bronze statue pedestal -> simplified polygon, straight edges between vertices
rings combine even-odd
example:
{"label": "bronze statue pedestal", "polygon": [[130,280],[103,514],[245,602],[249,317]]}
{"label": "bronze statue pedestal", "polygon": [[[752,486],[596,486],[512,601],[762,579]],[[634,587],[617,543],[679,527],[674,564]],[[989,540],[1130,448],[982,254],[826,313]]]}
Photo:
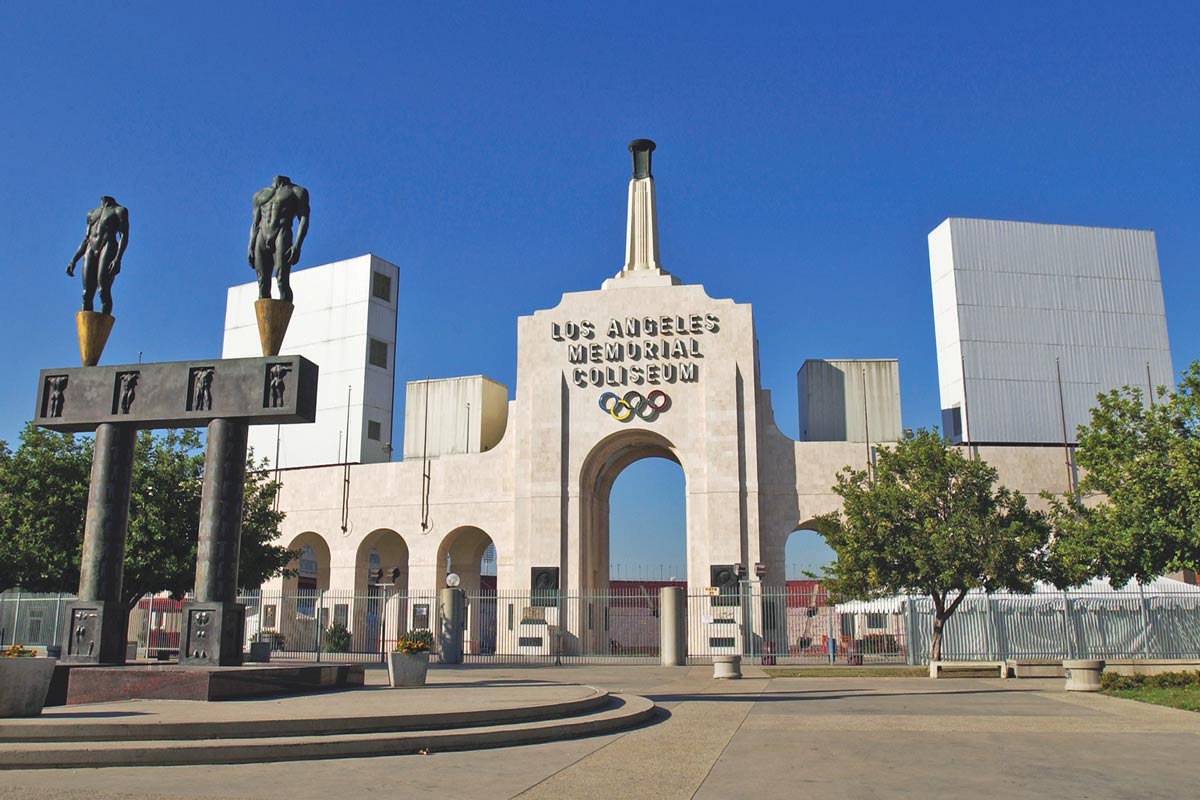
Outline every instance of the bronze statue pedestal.
{"label": "bronze statue pedestal", "polygon": [[294,307],[292,303],[281,300],[269,299],[260,299],[255,302],[255,309],[263,357],[278,356]]}
{"label": "bronze statue pedestal", "polygon": [[76,315],[77,331],[80,349],[81,365],[87,367],[97,365],[116,318],[106,313],[87,311],[79,311]]}

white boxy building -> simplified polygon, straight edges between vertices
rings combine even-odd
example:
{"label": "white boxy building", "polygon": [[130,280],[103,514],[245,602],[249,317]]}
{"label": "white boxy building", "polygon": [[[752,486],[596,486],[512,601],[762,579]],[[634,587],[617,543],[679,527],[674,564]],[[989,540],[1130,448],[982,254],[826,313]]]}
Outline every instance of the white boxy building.
{"label": "white boxy building", "polygon": [[1143,388],[1174,385],[1154,233],[1150,231],[1056,225],[950,217],[928,236],[943,430],[954,441],[976,444],[1063,444],[1074,441],[1078,425],[1086,423],[1098,393],[1126,385]]}
{"label": "white boxy building", "polygon": [[[280,354],[300,354],[320,366],[316,422],[310,425],[251,427],[248,441],[257,459],[266,458],[272,467],[287,468],[339,463],[377,463],[391,460],[399,267],[371,254],[293,272],[291,276],[295,307]],[[228,289],[222,358],[260,356],[261,350],[254,309],[258,284],[251,282]]]}
{"label": "white boxy building", "polygon": [[898,361],[894,359],[807,359],[797,373],[799,441],[896,442],[902,434]]}
{"label": "white boxy building", "polygon": [[403,456],[405,460],[437,457],[444,455],[486,452],[496,446],[503,438],[507,423],[508,389],[503,385],[482,375],[414,381],[406,383]]}

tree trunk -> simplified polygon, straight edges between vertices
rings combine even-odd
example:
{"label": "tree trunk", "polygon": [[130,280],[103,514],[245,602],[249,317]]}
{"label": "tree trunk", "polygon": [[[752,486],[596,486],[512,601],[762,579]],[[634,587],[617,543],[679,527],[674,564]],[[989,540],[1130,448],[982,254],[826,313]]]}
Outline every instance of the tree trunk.
{"label": "tree trunk", "polygon": [[941,615],[935,615],[933,626],[933,630],[930,647],[930,661],[940,661],[942,656],[942,649],[943,631],[945,620]]}

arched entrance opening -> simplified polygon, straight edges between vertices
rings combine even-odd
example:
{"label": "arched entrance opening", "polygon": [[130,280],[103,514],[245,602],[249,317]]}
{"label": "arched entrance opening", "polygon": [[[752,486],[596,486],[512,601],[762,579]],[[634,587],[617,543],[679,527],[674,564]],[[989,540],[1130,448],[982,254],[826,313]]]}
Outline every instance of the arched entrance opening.
{"label": "arched entrance opening", "polygon": [[815,520],[809,520],[802,523],[785,537],[781,563],[771,571],[785,577],[782,593],[782,603],[777,603],[767,628],[768,634],[774,641],[776,652],[799,660],[822,661],[845,652],[840,620],[821,581],[824,567],[836,561],[836,555],[816,529]]}
{"label": "arched entrance opening", "polygon": [[609,586],[660,585],[686,585],[687,569],[685,481],[682,469],[676,461],[658,457],[648,457],[630,464],[615,478],[609,499]]}
{"label": "arched entrance opening", "polygon": [[496,579],[496,550],[491,537],[482,529],[472,526],[462,526],[452,530],[443,538],[438,550],[438,563],[444,570],[439,569],[442,578],[452,573],[459,577],[459,587],[467,596],[467,622],[464,655],[492,654],[496,653],[497,625]]}
{"label": "arched entrance opening", "polygon": [[351,616],[350,603],[334,602],[334,619],[350,628],[352,636],[352,649],[356,652],[383,652],[390,648],[399,633],[406,630],[409,568],[409,549],[399,533],[392,529],[382,528],[373,531],[364,538],[357,549],[355,561],[353,611]]}
{"label": "arched entrance opening", "polygon": [[315,532],[307,531],[295,537],[288,545],[288,549],[299,553],[288,565],[288,576],[283,579],[282,594],[277,605],[265,599],[260,610],[261,617],[258,623],[260,639],[272,640],[276,648],[296,651],[315,650],[318,634],[322,623],[319,606],[320,595],[329,589],[331,559],[329,547],[324,538]]}
{"label": "arched entrance opening", "polygon": [[[567,586],[577,587],[581,595],[578,609],[566,609],[567,648],[579,648],[581,652],[626,655],[655,655],[658,650],[658,593],[661,585],[686,585],[688,572],[686,476],[675,445],[659,434],[641,428],[619,432],[601,441],[585,459],[580,478],[581,535],[577,547],[568,542]],[[631,485],[617,494],[617,539],[613,535],[613,487],[628,467],[651,458],[633,471]],[[644,475],[654,476],[654,486],[637,485]],[[662,502],[663,492],[682,499]],[[662,460],[673,463],[677,467],[663,469]],[[672,526],[670,506],[678,513]],[[622,560],[614,558],[614,542]]]}
{"label": "arched entrance opening", "polygon": [[816,529],[814,521],[808,521],[787,535],[784,551],[784,563],[785,573],[787,581],[812,580],[819,578],[824,567],[836,561],[836,555]]}

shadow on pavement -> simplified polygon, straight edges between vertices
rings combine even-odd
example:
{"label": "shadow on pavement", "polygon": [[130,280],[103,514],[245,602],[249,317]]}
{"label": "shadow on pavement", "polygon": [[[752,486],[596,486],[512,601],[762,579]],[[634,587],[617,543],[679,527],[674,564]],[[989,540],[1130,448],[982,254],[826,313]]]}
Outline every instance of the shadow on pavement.
{"label": "shadow on pavement", "polygon": [[803,692],[731,693],[691,693],[669,694],[642,693],[644,696],[656,702],[700,702],[704,701],[723,702],[797,702],[817,700],[907,697],[936,697],[958,695],[990,695],[1010,693],[1037,693],[1043,690],[1033,688],[1025,689],[942,690],[903,692],[877,692],[867,689],[812,690]]}

